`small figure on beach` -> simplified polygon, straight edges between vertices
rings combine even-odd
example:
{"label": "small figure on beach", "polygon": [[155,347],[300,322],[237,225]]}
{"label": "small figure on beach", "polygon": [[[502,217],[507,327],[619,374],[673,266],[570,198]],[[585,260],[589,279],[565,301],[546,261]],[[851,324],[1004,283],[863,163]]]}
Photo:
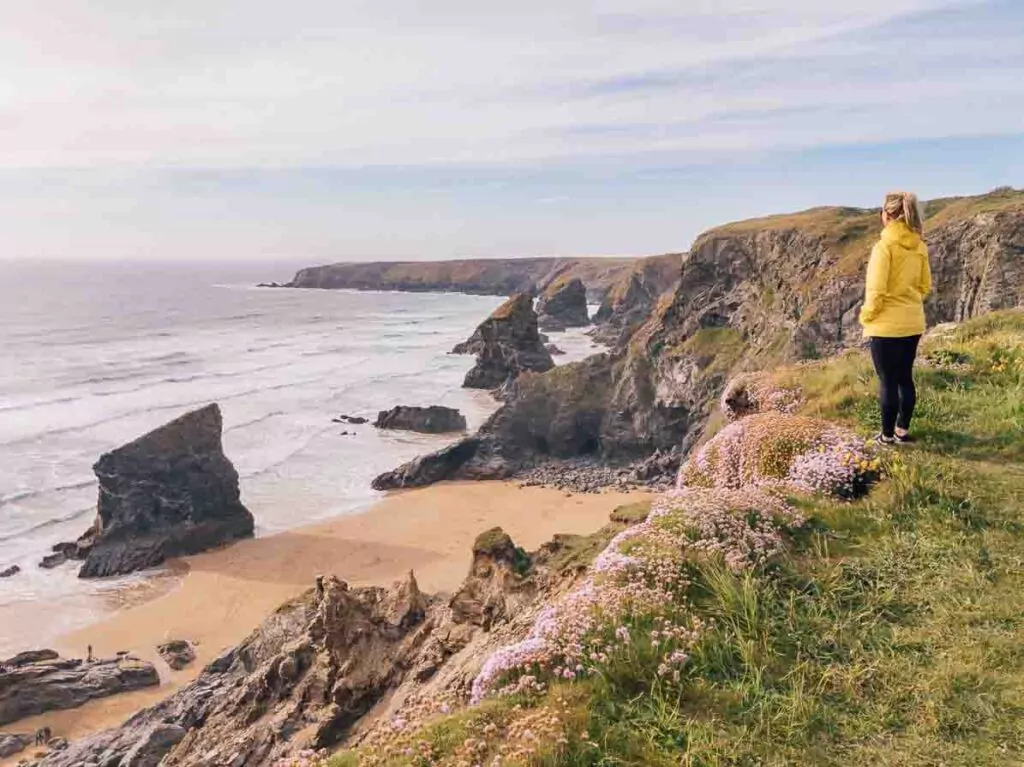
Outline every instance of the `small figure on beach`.
{"label": "small figure on beach", "polygon": [[38,729],[35,734],[35,745],[44,745],[52,738],[52,732],[51,727],[45,726]]}
{"label": "small figure on beach", "polygon": [[324,599],[324,575],[318,575],[315,580],[315,600],[318,604]]}
{"label": "small figure on beach", "polygon": [[94,660],[93,652],[93,648],[90,643],[87,647],[87,654],[86,663],[92,663]]}

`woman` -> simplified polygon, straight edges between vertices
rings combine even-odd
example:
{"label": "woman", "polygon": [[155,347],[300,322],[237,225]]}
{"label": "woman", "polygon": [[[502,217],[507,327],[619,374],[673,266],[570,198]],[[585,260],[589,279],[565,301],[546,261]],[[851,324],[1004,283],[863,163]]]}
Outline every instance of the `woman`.
{"label": "woman", "polygon": [[922,238],[922,218],[916,196],[912,193],[896,192],[886,195],[881,214],[883,229],[879,242],[873,247],[867,271],[865,300],[860,315],[860,321],[869,340],[872,358],[880,383],[881,432],[876,438],[882,445],[913,441],[909,431],[916,400],[913,366],[919,341],[925,329],[924,299],[932,287],[927,248]]}

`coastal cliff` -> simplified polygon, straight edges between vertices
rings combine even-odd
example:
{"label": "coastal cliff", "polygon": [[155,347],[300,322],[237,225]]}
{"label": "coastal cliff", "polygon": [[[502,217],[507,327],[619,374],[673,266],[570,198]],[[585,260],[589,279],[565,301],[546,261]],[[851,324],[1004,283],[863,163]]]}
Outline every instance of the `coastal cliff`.
{"label": "coastal cliff", "polygon": [[[862,342],[856,314],[862,299],[866,259],[879,230],[878,211],[831,207],[725,225],[700,235],[680,265],[675,286],[652,302],[650,290],[627,290],[634,318],[648,305],[650,311],[637,327],[633,318],[621,326],[613,352],[542,373],[521,375],[505,405],[455,451],[444,451],[378,478],[378,487],[413,486],[429,483],[415,469],[429,470],[429,480],[512,476],[547,460],[591,456],[620,465],[643,459],[658,450],[688,449],[701,438],[725,382],[736,373],[793,361],[823,357]],[[984,196],[933,201],[925,205],[925,233],[936,288],[925,304],[930,324],[969,319],[995,310],[1024,306],[1024,192],[997,190]],[[630,274],[630,285],[640,282],[636,274]]]}
{"label": "coastal cliff", "polygon": [[420,292],[458,292],[472,294],[507,296],[518,293],[537,294],[557,280],[567,282],[578,278],[585,284],[589,299],[599,302],[610,287],[626,272],[630,270],[638,259],[630,258],[590,257],[577,258],[472,259],[445,261],[342,263],[301,269],[285,287]]}

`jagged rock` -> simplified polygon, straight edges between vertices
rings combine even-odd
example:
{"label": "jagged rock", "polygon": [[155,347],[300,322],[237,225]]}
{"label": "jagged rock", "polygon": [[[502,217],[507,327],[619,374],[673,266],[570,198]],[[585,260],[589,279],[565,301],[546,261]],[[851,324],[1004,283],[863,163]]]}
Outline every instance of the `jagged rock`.
{"label": "jagged rock", "polygon": [[425,433],[442,433],[465,430],[467,425],[465,417],[456,409],[439,406],[423,407],[397,406],[389,410],[380,412],[374,425],[378,428],[385,429],[407,430]]}
{"label": "jagged rock", "polygon": [[339,423],[346,423],[352,425],[362,425],[368,423],[368,419],[364,417],[344,415],[341,415],[332,419],[332,422]]}
{"label": "jagged rock", "polygon": [[556,345],[552,343],[545,344],[545,349],[553,356],[561,356],[567,353],[561,349]]}
{"label": "jagged rock", "polygon": [[517,469],[518,465],[504,455],[501,447],[491,438],[468,437],[433,453],[420,456],[393,470],[378,475],[371,484],[375,490],[386,490],[419,487],[446,480],[499,479],[509,478]]}
{"label": "jagged rock", "polygon": [[44,556],[39,563],[39,567],[43,569],[52,569],[64,564],[68,561],[68,557],[66,553],[62,552],[55,552]]}
{"label": "jagged rock", "polygon": [[0,578],[4,578],[11,577],[15,575],[21,571],[20,566],[16,565],[12,565],[0,571]]}
{"label": "jagged rock", "polygon": [[102,456],[93,468],[99,480],[98,514],[93,525],[75,544],[65,544],[63,550],[85,560],[78,577],[94,577],[121,574],[155,566],[170,557],[197,553],[253,534],[253,517],[240,501],[237,472],[224,454],[221,441],[222,419],[218,405],[213,404],[186,414],[120,448]]}
{"label": "jagged rock", "polygon": [[637,329],[647,320],[660,297],[670,289],[679,277],[684,254],[668,254],[643,259],[629,271],[620,276],[617,282],[613,284],[603,298],[593,318],[596,327],[591,335],[599,342],[615,348],[623,346]]}
{"label": "jagged rock", "polygon": [[39,650],[31,650],[22,652],[10,658],[0,662],[0,666],[9,667],[15,667],[52,660],[59,658],[59,654],[55,651],[51,649],[41,649]]}
{"label": "jagged rock", "polygon": [[188,640],[173,640],[157,646],[157,652],[165,660],[172,670],[180,670],[195,660],[196,654],[193,646]]}
{"label": "jagged rock", "polygon": [[0,733],[0,759],[15,755],[33,744],[34,740],[32,736],[27,734],[18,734]]}
{"label": "jagged rock", "polygon": [[53,710],[77,707],[89,700],[159,684],[159,677],[153,665],[132,657],[102,660],[86,663],[78,659],[61,659],[45,655],[45,659],[32,662],[10,663],[11,668],[0,673],[0,725]]}
{"label": "jagged rock", "polygon": [[547,287],[538,299],[537,310],[539,327],[545,331],[562,330],[572,327],[581,327],[589,324],[586,287],[579,278],[568,280],[556,280]]}
{"label": "jagged rock", "polygon": [[525,371],[543,372],[555,366],[550,356],[540,340],[537,323],[537,317],[532,306],[532,299],[528,294],[520,293],[509,299],[481,324],[467,341],[454,347],[453,353],[475,353],[477,357],[475,366],[467,373],[463,385],[468,388],[495,389]]}
{"label": "jagged rock", "polygon": [[369,723],[388,720],[388,709],[401,706],[415,695],[438,696],[467,687],[492,649],[525,632],[542,596],[560,583],[547,572],[530,566],[531,559],[498,528],[477,537],[470,574],[451,600],[421,593],[412,574],[388,589],[375,587],[353,588],[333,577],[324,578],[318,587],[278,608],[252,635],[209,665],[199,678],[159,704],[138,712],[119,727],[73,743],[66,751],[46,755],[39,767],[78,767],[91,764],[142,767],[206,767],[213,765],[268,767],[304,749],[332,748],[355,734],[365,717]]}

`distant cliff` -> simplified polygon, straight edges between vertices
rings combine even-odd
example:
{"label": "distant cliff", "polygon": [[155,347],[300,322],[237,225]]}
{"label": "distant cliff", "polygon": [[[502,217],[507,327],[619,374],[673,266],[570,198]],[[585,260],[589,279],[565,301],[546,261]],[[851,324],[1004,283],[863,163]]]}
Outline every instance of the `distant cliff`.
{"label": "distant cliff", "polygon": [[578,277],[586,286],[589,299],[596,302],[601,300],[610,287],[630,271],[639,259],[588,257],[573,258],[476,259],[445,261],[346,263],[304,268],[284,287],[422,292],[457,292],[473,294],[506,296],[518,293],[538,293],[556,280],[568,281]]}

